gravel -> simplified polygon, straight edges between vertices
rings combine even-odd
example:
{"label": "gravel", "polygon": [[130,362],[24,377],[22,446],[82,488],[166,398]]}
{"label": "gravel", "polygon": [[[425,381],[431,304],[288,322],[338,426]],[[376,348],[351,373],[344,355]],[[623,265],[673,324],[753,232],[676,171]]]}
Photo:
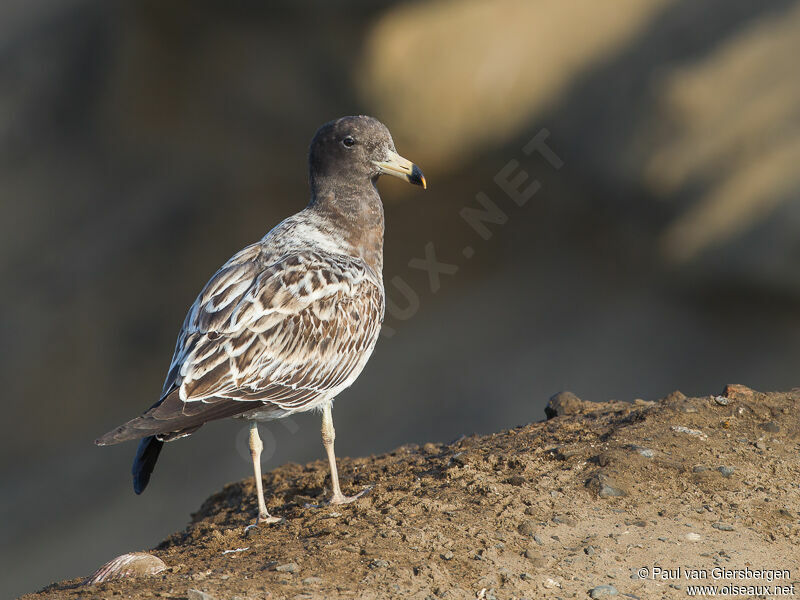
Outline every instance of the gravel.
{"label": "gravel", "polygon": [[536,525],[534,521],[530,520],[525,520],[517,527],[517,531],[522,535],[530,537],[535,536],[536,529]]}
{"label": "gravel", "polygon": [[279,572],[284,572],[293,574],[298,572],[300,569],[296,562],[289,562],[291,563],[286,563],[275,567],[275,570]]}
{"label": "gravel", "polygon": [[618,590],[612,585],[608,584],[604,584],[596,587],[590,590],[589,595],[593,599],[603,598],[609,596],[614,596],[618,594]]}
{"label": "gravel", "polygon": [[588,487],[595,490],[599,497],[603,498],[614,497],[622,497],[627,496],[627,492],[624,490],[616,486],[615,482],[607,475],[601,472],[595,474],[587,480],[586,485]]}
{"label": "gravel", "polygon": [[545,412],[547,419],[551,419],[560,416],[580,413],[585,403],[573,393],[568,391],[563,391],[551,397],[548,404],[545,408]]}

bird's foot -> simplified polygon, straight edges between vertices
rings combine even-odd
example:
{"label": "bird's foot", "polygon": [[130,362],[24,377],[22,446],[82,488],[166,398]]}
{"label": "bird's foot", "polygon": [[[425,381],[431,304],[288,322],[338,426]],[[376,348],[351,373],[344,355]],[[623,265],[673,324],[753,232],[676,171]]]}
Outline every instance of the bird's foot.
{"label": "bird's foot", "polygon": [[259,515],[254,523],[245,527],[245,534],[252,529],[257,528],[262,525],[266,525],[278,523],[284,520],[283,518],[279,517],[272,516],[267,513],[263,514],[259,514]]}
{"label": "bird's foot", "polygon": [[335,505],[348,504],[353,502],[357,500],[372,490],[372,486],[366,488],[357,494],[350,496],[346,496],[340,492],[338,494],[334,494],[328,502],[329,505]]}
{"label": "bird's foot", "polygon": [[264,516],[260,515],[259,516],[256,522],[256,525],[269,524],[279,523],[279,522],[283,521],[283,517],[277,517],[268,515]]}

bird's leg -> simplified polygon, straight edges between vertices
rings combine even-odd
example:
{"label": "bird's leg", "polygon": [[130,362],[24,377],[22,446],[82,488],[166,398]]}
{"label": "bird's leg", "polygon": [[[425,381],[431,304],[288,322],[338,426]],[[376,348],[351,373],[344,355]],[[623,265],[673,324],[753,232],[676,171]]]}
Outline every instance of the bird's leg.
{"label": "bird's leg", "polygon": [[280,518],[272,516],[268,513],[264,499],[260,457],[263,449],[263,445],[258,432],[257,422],[253,419],[250,426],[249,444],[251,455],[253,462],[254,473],[257,491],[259,511],[258,517],[256,521],[256,525],[274,523],[280,521]]}
{"label": "bird's leg", "polygon": [[353,496],[346,496],[342,494],[340,487],[334,448],[335,432],[332,419],[331,403],[327,403],[323,408],[322,427],[322,440],[329,460],[333,493],[329,503],[332,504],[344,504],[352,502],[360,497],[370,489],[368,488]]}

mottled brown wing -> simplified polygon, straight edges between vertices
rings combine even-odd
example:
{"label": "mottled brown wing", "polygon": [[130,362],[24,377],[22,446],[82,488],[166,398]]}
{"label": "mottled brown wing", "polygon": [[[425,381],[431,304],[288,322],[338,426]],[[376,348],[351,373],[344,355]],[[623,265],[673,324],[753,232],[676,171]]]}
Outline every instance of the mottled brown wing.
{"label": "mottled brown wing", "polygon": [[228,262],[208,283],[190,310],[182,328],[164,388],[162,400],[143,415],[101,438],[100,442],[108,443],[190,428],[207,421],[242,413],[269,404],[284,410],[299,410],[318,399],[332,396],[360,370],[374,347],[383,317],[384,301],[380,281],[363,261],[351,257],[310,252],[292,254],[270,263],[252,247],[248,247]]}

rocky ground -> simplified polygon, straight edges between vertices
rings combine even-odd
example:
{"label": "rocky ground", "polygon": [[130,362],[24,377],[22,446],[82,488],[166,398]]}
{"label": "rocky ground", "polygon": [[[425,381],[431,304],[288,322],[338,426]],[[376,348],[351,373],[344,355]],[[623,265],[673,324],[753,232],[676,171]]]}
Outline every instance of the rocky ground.
{"label": "rocky ground", "polygon": [[[156,575],[83,586],[84,577],[51,585],[38,593],[22,596],[27,600],[95,598],[241,599],[392,598],[446,599],[567,598],[685,598],[695,583],[718,586],[717,594],[741,598],[731,586],[752,586],[743,596],[779,597],[800,586],[796,549],[800,539],[800,429],[797,418],[800,389],[787,393],[760,393],[741,386],[727,386],[721,396],[689,398],[677,391],[658,402],[585,402],[566,392],[554,398],[548,407],[549,419],[488,436],[465,437],[448,444],[434,443],[402,447],[387,455],[339,460],[346,493],[374,486],[359,502],[345,506],[318,506],[328,492],[327,464],[285,465],[264,476],[270,512],[286,519],[275,525],[246,530],[256,510],[252,480],[230,484],[203,504],[184,531],[173,534],[150,553],[166,562],[167,569]],[[693,574],[707,577],[697,582],[686,577]]]}

